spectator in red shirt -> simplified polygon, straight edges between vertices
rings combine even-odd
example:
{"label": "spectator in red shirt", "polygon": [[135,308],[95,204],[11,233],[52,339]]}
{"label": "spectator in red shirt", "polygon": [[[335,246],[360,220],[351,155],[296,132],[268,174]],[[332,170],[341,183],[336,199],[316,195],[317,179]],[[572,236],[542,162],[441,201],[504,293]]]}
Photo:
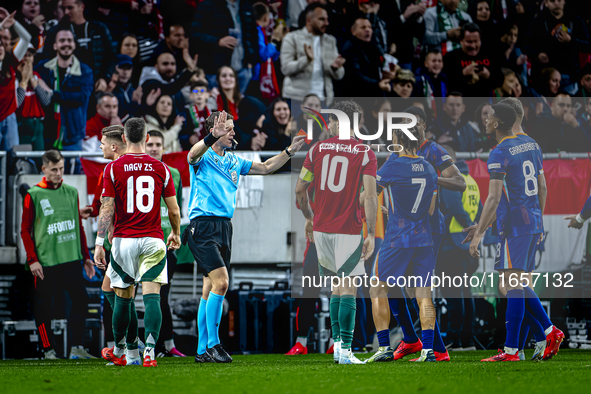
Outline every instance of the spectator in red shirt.
{"label": "spectator in red shirt", "polygon": [[100,146],[100,140],[102,136],[102,129],[111,125],[123,125],[118,115],[118,102],[117,97],[110,93],[106,93],[99,96],[96,108],[97,112],[94,117],[93,117],[86,122],[86,137],[83,144],[83,150],[88,151],[98,151]]}
{"label": "spectator in red shirt", "polygon": [[0,30],[6,29],[13,26],[19,37],[19,41],[12,53],[7,53],[4,46],[5,42],[0,45],[0,146],[0,150],[11,151],[14,145],[19,145],[19,138],[16,114],[17,105],[16,92],[16,67],[25,54],[31,39],[31,36],[21,24],[15,21],[14,17],[15,13],[9,14],[7,10],[0,7]]}
{"label": "spectator in red shirt", "polygon": [[50,104],[52,94],[51,90],[41,78],[38,73],[33,71],[33,65],[35,53],[35,48],[30,44],[23,60],[18,67],[21,77],[17,91],[17,102],[18,106],[17,113],[19,135],[21,144],[31,144],[35,151],[45,150],[44,137],[44,128],[43,119],[46,115],[42,107]]}

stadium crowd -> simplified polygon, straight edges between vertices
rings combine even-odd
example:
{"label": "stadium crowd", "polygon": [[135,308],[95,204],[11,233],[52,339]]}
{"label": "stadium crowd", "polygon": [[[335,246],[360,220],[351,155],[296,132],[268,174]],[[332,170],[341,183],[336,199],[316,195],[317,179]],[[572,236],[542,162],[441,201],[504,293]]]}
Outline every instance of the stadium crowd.
{"label": "stadium crowd", "polygon": [[[321,110],[343,97],[366,97],[361,131],[373,135],[379,127],[379,113],[401,111],[412,106],[423,108],[427,115],[425,137],[445,146],[451,152],[489,152],[497,141],[485,133],[485,122],[496,102],[509,97],[521,99],[524,109],[522,129],[533,137],[544,152],[591,152],[591,3],[571,0],[353,0],[137,0],[24,0],[0,2],[0,150],[11,151],[17,146],[30,144],[34,151],[48,150],[100,152],[104,127],[123,125],[129,117],[144,117],[150,135],[160,136],[165,153],[186,151],[207,136],[206,119],[216,111],[225,111],[233,118],[239,150],[282,151],[289,147],[297,130],[305,129],[309,116],[303,109]],[[70,173],[84,173],[84,167],[65,164]],[[319,130],[314,139],[328,139],[327,130]],[[88,260],[85,240],[80,239],[84,260]],[[457,205],[461,195],[447,197]],[[456,337],[464,333],[456,326]]]}
{"label": "stadium crowd", "polygon": [[[329,106],[338,97],[373,97],[366,106],[363,131],[374,134],[379,111],[401,110],[414,104],[425,108],[430,119],[428,137],[455,150],[473,152],[490,150],[494,144],[483,132],[483,122],[493,104],[503,97],[522,97],[526,110],[524,129],[538,140],[544,152],[588,152],[591,147],[591,41],[590,34],[591,4],[569,0],[394,0],[320,0],[261,1],[249,0],[25,0],[3,1],[0,55],[2,70],[0,85],[0,149],[10,151],[18,144],[31,144],[33,150],[99,151],[101,129],[107,126],[121,124],[130,116],[144,116],[151,130],[163,132],[165,152],[185,151],[204,137],[203,122],[211,112],[223,109],[234,116],[239,150],[281,150],[288,146],[292,135],[306,124],[307,116],[300,107],[316,109]],[[563,135],[557,144],[548,131],[550,127]]]}

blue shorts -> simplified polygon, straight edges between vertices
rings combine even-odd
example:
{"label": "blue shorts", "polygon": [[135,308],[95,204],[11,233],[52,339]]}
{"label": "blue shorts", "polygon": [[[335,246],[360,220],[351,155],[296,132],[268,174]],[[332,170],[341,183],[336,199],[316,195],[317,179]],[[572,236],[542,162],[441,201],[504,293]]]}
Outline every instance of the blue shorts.
{"label": "blue shorts", "polygon": [[[430,287],[435,263],[434,252],[433,247],[405,248],[395,248],[383,246],[378,253],[371,275],[378,277],[380,281],[386,282],[390,285],[397,282],[397,278],[407,276],[420,277],[421,281],[415,280],[424,287]],[[412,282],[407,281],[408,287],[415,287]]]}
{"label": "blue shorts", "polygon": [[535,267],[535,256],[537,248],[537,243],[541,234],[529,234],[524,236],[504,238],[505,237],[499,237],[496,249],[495,270],[512,269],[518,269],[527,272],[532,272]]}

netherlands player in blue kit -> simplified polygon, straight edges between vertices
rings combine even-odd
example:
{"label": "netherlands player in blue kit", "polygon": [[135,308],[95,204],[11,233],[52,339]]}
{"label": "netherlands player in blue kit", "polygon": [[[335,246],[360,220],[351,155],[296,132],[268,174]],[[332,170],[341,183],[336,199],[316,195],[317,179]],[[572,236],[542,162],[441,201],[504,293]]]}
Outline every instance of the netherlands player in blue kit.
{"label": "netherlands player in blue kit", "polygon": [[[531,360],[547,360],[553,357],[559,350],[560,345],[564,338],[564,333],[558,329],[554,327],[546,312],[536,304],[534,309],[535,313],[529,311],[527,305],[530,298],[533,300],[538,297],[532,297],[532,293],[534,292],[532,272],[529,272],[523,286],[529,287],[524,289],[526,298],[526,309],[520,332],[519,345],[519,352],[520,360],[525,360],[525,356],[524,349],[530,329],[534,335],[536,342],[534,353]],[[546,198],[546,185],[545,178],[543,174],[543,154],[541,149],[534,139],[528,136],[522,129],[522,122],[524,115],[523,105],[518,98],[507,98],[500,101],[500,103],[506,104],[512,107],[516,113],[516,121],[513,127],[513,131],[514,135],[534,149],[540,170],[538,177],[539,201],[541,212],[544,213]],[[502,294],[506,295],[505,289],[500,289]],[[542,226],[542,234],[544,233]]]}
{"label": "netherlands player in blue kit", "polygon": [[[405,149],[396,157],[391,157],[378,172],[377,183],[380,188],[387,189],[389,201],[389,218],[385,237],[373,267],[372,277],[378,277],[379,285],[370,289],[374,322],[377,331],[380,348],[368,361],[389,361],[393,359],[393,352],[390,346],[389,331],[390,311],[388,305],[388,294],[391,287],[408,285],[416,288],[417,299],[420,307],[420,315],[422,330],[423,346],[421,356],[418,361],[437,361],[433,352],[434,332],[436,321],[430,286],[435,262],[429,217],[434,213],[437,195],[437,174],[432,166],[422,158],[416,155],[419,144],[419,129],[415,127],[410,130],[417,139],[412,141],[401,129],[396,131],[394,144],[402,145]],[[407,283],[406,272],[410,272],[408,280],[413,283]]]}
{"label": "netherlands player in blue kit", "polygon": [[[404,112],[415,115],[417,119],[417,127],[419,131],[419,141],[420,145],[416,155],[421,156],[435,168],[441,175],[437,181],[439,186],[452,191],[464,191],[466,187],[465,181],[446,150],[438,144],[425,138],[426,122],[426,114],[421,108],[415,106],[407,108]],[[402,290],[402,297],[394,297],[390,299],[390,307],[403,332],[403,339],[397,347],[394,353],[394,361],[422,350],[422,344],[416,334],[411,316],[407,306],[404,290]],[[431,229],[434,246],[434,257],[436,262],[441,241],[446,231],[445,221],[439,209],[439,201],[437,197],[435,211],[430,218]],[[449,355],[442,340],[438,325],[436,322],[435,331],[434,353],[438,361],[450,361]],[[418,314],[419,306],[412,287],[407,287],[407,291]],[[390,158],[396,158],[398,154],[392,154]]]}
{"label": "netherlands player in blue kit", "polygon": [[[517,118],[515,110],[511,106],[504,104],[495,104],[486,122],[486,134],[495,134],[498,145],[490,154],[487,165],[490,176],[489,194],[483,209],[481,220],[474,232],[470,247],[470,254],[474,257],[479,256],[478,248],[485,231],[496,218],[499,237],[494,269],[499,270],[501,285],[506,291],[507,299],[506,326],[507,330],[505,348],[495,356],[481,360],[490,362],[503,361],[520,361],[518,356],[520,327],[524,318],[526,306],[525,292],[529,289],[523,282],[527,280],[527,273],[534,271],[536,246],[543,231],[542,216],[538,194],[539,177],[543,175],[543,171],[537,158],[536,145],[515,136],[512,130]],[[528,291],[528,306],[535,308],[535,300],[539,303],[536,295],[533,301]]]}

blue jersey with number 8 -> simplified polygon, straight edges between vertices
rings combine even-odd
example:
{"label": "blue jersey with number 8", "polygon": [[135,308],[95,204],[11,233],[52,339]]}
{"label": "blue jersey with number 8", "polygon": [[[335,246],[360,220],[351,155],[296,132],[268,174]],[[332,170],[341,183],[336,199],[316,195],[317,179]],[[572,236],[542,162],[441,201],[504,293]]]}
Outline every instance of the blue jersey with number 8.
{"label": "blue jersey with number 8", "polygon": [[401,155],[397,158],[392,155],[377,173],[377,184],[387,190],[389,202],[389,216],[385,238],[382,245],[398,248],[405,248],[428,247],[433,245],[429,220],[429,209],[433,195],[437,190],[437,174],[434,168],[421,157]]}
{"label": "blue jersey with number 8", "polygon": [[500,236],[509,237],[531,234],[538,234],[543,232],[543,220],[538,198],[538,175],[543,173],[542,165],[539,155],[539,147],[537,143],[513,136],[502,140],[490,154],[487,165],[491,179],[498,179],[503,181],[503,190],[501,200],[497,209],[497,226]]}

